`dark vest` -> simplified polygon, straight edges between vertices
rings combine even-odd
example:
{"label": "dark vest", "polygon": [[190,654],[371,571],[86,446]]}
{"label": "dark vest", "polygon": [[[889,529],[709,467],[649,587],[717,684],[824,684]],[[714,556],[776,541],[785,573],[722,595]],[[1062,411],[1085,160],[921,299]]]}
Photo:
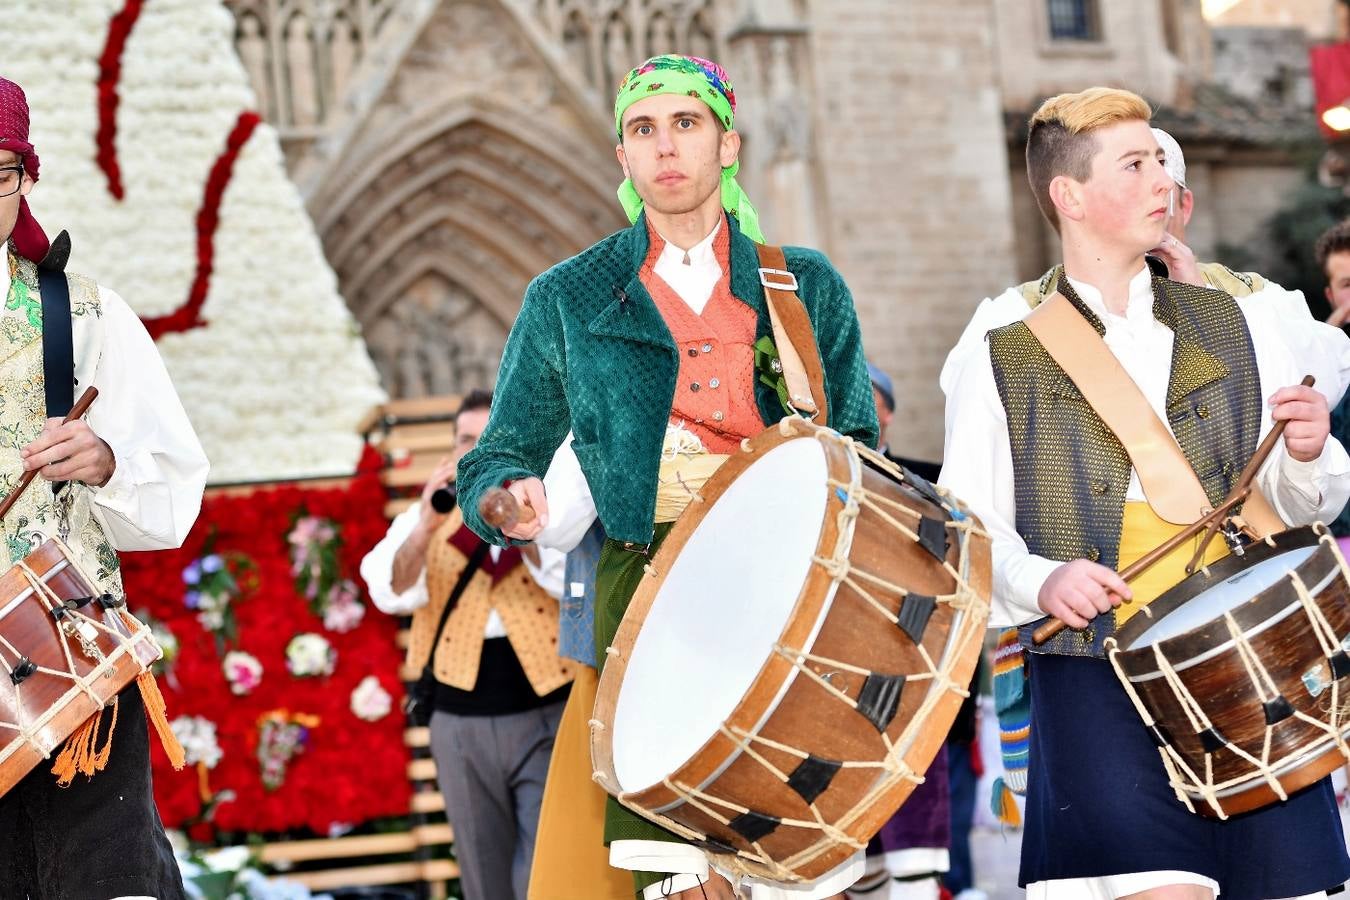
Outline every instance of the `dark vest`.
{"label": "dark vest", "polygon": [[[1007,418],[1014,469],[1017,512],[1015,526],[1032,553],[1062,562],[1085,558],[1116,569],[1126,493],[1132,468],[1127,452],[1021,320],[990,332],[989,341],[994,375]],[[1219,504],[1257,447],[1262,417],[1262,396],[1253,347],[1244,317],[1231,295],[1155,277],[1153,314],[1175,334],[1166,404],[1169,424],[1212,504]],[[1113,611],[1099,616],[1083,631],[1066,629],[1042,646],[1033,645],[1030,635],[1039,621],[1020,628],[1022,644],[1032,651],[1102,657],[1102,642],[1116,630]],[[1102,336],[1106,327],[1075,293],[1067,279],[1060,278],[1059,290]]]}

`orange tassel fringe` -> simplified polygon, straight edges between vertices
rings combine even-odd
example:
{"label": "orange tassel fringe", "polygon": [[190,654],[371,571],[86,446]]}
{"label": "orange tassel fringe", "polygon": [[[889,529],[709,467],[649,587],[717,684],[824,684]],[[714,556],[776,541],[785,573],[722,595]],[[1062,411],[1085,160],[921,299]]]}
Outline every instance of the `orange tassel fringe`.
{"label": "orange tassel fringe", "polygon": [[163,748],[169,761],[176,771],[184,768],[186,760],[184,749],[169,725],[165,701],[152,673],[148,670],[141,673],[137,679],[137,684],[142,696],[148,720],[153,726],[160,739]]}
{"label": "orange tassel fringe", "polygon": [[70,737],[52,767],[52,773],[57,776],[58,785],[65,788],[72,783],[76,774],[91,776],[105,768],[110,757],[113,732],[116,726],[118,711],[118,699],[114,698],[110,706],[112,718],[105,743],[101,750],[97,745],[103,714],[102,708],[83,723]]}
{"label": "orange tassel fringe", "polygon": [[[110,757],[113,735],[117,723],[118,703],[115,696],[110,705],[112,717],[104,745],[100,750],[97,745],[103,710],[99,710],[81,725],[67,740],[51,769],[61,787],[65,787],[71,784],[76,774],[91,776],[105,768]],[[185,767],[185,751],[169,725],[165,701],[151,671],[146,670],[137,675],[136,683],[141,695],[147,719],[157,734],[168,759],[176,771]],[[140,625],[123,610],[123,622],[134,631]]]}

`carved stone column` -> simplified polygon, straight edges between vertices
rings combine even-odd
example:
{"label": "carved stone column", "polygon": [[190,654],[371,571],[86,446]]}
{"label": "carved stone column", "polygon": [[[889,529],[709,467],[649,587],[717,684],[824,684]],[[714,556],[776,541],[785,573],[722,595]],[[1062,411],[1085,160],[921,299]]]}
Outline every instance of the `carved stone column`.
{"label": "carved stone column", "polygon": [[773,243],[804,245],[825,249],[830,231],[825,220],[817,134],[814,69],[803,3],[798,0],[744,0],[740,17],[728,36],[729,59],[725,62],[738,94],[737,130],[743,135],[740,181],[758,209],[766,239]]}

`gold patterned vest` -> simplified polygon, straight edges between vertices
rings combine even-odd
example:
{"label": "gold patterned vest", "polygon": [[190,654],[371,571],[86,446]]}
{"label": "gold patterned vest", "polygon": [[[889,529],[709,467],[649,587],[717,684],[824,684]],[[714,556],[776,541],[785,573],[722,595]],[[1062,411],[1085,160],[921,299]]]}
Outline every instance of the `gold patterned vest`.
{"label": "gold patterned vest", "polygon": [[[46,420],[42,343],[42,307],[35,265],[11,252],[8,257],[10,287],[0,318],[0,454],[0,494],[8,494],[23,477],[20,449],[38,437]],[[92,512],[91,490],[83,484],[71,481],[55,496],[50,482],[38,476],[0,523],[0,537],[3,541],[3,563],[6,568],[25,556],[47,536],[60,537],[71,549],[80,566],[102,591],[124,597],[117,555]],[[88,325],[102,314],[97,286],[90,278],[68,275],[73,322]],[[92,329],[76,327],[75,347],[77,369],[93,371],[82,335]]]}
{"label": "gold patterned vest", "polygon": [[[505,625],[510,645],[536,694],[541,697],[573,681],[576,663],[558,655],[559,603],[539,587],[523,563],[502,574],[495,575],[482,567],[473,575],[449,617],[435,650],[434,674],[439,682],[470,692],[477,682],[485,629],[491,610],[495,608]],[[470,557],[452,540],[464,525],[458,508],[431,538],[426,555],[426,580],[429,602],[414,613],[406,662],[417,672],[426,665],[444,606]]]}
{"label": "gold patterned vest", "polygon": [[[1000,398],[1006,413],[1015,474],[1016,528],[1032,553],[1058,561],[1086,558],[1117,569],[1124,506],[1132,465],[1123,446],[1025,324],[1019,321],[989,332],[989,350]],[[1166,401],[1168,424],[1212,503],[1217,505],[1230,489],[1256,448],[1262,419],[1263,401],[1250,333],[1234,298],[1224,293],[1154,277],[1154,316],[1175,334]],[[1066,630],[1038,647],[1029,638],[1037,623],[1022,627],[1023,646],[1035,652],[1102,656],[1104,639],[1116,630],[1113,611],[1098,616],[1084,631]],[[1106,327],[1076,295],[1068,279],[1056,279],[1060,291],[1101,335]]]}

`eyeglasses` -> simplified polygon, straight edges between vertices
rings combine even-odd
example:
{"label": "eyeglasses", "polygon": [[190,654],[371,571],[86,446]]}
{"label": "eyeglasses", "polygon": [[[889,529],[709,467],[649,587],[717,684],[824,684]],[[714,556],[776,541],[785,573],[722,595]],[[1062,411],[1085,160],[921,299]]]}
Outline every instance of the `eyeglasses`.
{"label": "eyeglasses", "polygon": [[0,167],[0,198],[8,197],[18,192],[22,184],[22,177],[25,169],[21,166],[14,166]]}

